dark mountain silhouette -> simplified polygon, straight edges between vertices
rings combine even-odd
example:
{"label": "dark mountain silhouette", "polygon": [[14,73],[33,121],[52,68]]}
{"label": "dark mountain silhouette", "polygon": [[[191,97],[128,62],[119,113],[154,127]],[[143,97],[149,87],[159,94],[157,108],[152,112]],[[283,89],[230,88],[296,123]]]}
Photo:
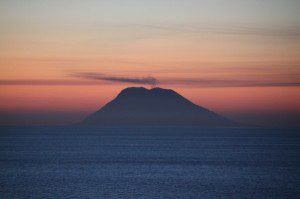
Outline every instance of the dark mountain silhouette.
{"label": "dark mountain silhouette", "polygon": [[210,126],[233,126],[235,123],[211,111],[197,105],[188,100],[179,94],[172,90],[159,88],[148,89],[141,87],[133,87],[122,90],[118,96],[99,110],[87,117],[82,123],[88,125],[187,125]]}

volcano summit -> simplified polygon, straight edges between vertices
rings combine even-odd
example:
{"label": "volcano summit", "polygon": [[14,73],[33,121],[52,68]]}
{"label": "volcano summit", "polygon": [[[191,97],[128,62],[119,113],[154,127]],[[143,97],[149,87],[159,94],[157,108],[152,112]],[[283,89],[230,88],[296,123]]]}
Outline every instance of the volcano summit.
{"label": "volcano summit", "polygon": [[85,119],[81,124],[88,125],[161,125],[177,125],[184,126],[188,125],[203,126],[234,126],[236,124],[228,119],[200,106],[197,105],[188,100],[173,90],[158,88],[148,89],[141,87],[130,87],[121,91],[116,98],[97,111],[92,114]]}

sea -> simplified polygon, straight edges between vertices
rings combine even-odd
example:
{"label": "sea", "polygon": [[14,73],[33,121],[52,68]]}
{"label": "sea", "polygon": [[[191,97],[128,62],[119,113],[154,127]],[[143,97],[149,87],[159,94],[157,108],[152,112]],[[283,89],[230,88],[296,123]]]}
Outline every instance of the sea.
{"label": "sea", "polygon": [[0,198],[126,198],[240,198],[300,198],[300,129],[278,128],[242,127],[213,128],[166,126],[162,127],[129,126],[123,127],[69,126],[1,126],[0,131]]}

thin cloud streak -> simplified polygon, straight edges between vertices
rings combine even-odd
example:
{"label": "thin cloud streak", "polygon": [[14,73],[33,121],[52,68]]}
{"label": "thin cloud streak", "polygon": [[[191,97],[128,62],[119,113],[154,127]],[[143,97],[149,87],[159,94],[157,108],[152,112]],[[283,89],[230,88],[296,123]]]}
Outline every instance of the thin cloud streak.
{"label": "thin cloud streak", "polygon": [[300,37],[300,27],[267,27],[255,26],[229,25],[231,24],[225,25],[219,25],[215,24],[208,25],[202,24],[198,25],[198,24],[193,25],[193,24],[189,25],[183,24],[147,24],[138,23],[134,24],[101,24],[101,27],[121,28],[121,29],[129,27],[134,28],[142,28],[168,32],[189,33],[211,33],[215,34],[234,35],[246,35],[269,36],[292,37]]}
{"label": "thin cloud streak", "polygon": [[0,86],[20,85],[27,86],[85,86],[96,85],[119,84],[127,84],[144,85],[157,86],[158,84],[161,86],[167,86],[190,87],[296,87],[300,86],[300,81],[288,81],[290,80],[283,81],[261,80],[255,79],[249,80],[227,79],[212,79],[190,78],[162,78],[158,79],[153,77],[138,77],[120,76],[114,76],[96,73],[73,73],[67,75],[73,77],[73,79],[49,80],[41,80],[43,79],[35,80],[24,79],[20,80],[0,80]]}
{"label": "thin cloud streak", "polygon": [[169,79],[160,81],[162,85],[163,84],[166,85],[181,86],[202,87],[295,87],[300,86],[300,82],[277,82],[273,81],[273,82],[269,81],[255,80],[227,80],[207,79],[206,79],[184,78],[186,79]]}
{"label": "thin cloud streak", "polygon": [[90,81],[85,81],[71,80],[67,80],[47,79],[49,80],[41,79],[37,79],[33,80],[29,79],[13,79],[11,80],[0,80],[0,86],[13,86],[17,85],[24,86],[72,86],[97,85],[101,85],[101,83],[100,82]]}
{"label": "thin cloud streak", "polygon": [[155,86],[158,84],[158,80],[155,78],[150,76],[148,77],[143,77],[139,78],[135,77],[127,77],[115,76],[111,76],[99,73],[74,73],[69,75],[76,77],[87,79],[95,80],[99,80],[113,82],[128,83],[135,84],[139,84]]}

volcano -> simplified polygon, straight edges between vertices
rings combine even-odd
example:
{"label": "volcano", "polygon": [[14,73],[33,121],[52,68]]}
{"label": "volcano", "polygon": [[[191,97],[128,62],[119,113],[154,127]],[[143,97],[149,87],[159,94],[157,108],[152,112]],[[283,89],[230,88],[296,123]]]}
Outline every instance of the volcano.
{"label": "volcano", "polygon": [[234,122],[220,115],[200,106],[196,105],[173,90],[158,88],[147,89],[143,87],[130,87],[121,91],[116,98],[92,114],[82,121],[82,124],[87,125],[158,125],[175,125],[184,126],[188,125],[203,126],[232,126],[236,125]]}

